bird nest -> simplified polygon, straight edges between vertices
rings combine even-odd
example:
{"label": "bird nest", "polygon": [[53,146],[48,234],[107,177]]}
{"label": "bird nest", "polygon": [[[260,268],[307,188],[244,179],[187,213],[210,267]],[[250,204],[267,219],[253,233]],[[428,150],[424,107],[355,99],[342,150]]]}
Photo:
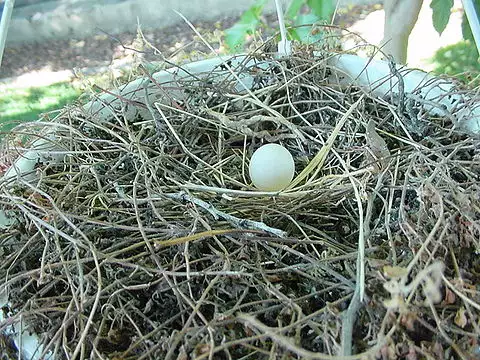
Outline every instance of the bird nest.
{"label": "bird nest", "polygon": [[[38,355],[56,358],[141,359],[319,359],[355,354],[355,358],[466,358],[478,350],[480,303],[480,264],[477,252],[480,248],[480,140],[457,131],[449,116],[430,117],[419,102],[397,98],[375,98],[357,86],[342,86],[332,80],[333,70],[324,57],[313,56],[310,48],[301,48],[288,58],[278,59],[259,50],[246,56],[237,66],[227,61],[219,66],[230,75],[221,77],[214,71],[161,84],[147,74],[135,101],[112,92],[118,106],[103,101],[97,111],[70,105],[54,121],[33,123],[17,128],[14,135],[26,135],[31,143],[40,137],[60,150],[62,161],[38,161],[32,174],[3,181],[0,186],[0,205],[13,222],[0,236],[0,282],[10,304],[2,309],[8,318],[0,324],[2,331],[16,323],[38,337],[42,347]],[[260,192],[253,188],[248,177],[248,159],[260,145],[273,142],[284,145],[295,158],[296,176],[292,184],[282,192]],[[4,154],[15,158],[22,146],[4,147]],[[254,82],[242,88],[239,74],[249,73]]]}

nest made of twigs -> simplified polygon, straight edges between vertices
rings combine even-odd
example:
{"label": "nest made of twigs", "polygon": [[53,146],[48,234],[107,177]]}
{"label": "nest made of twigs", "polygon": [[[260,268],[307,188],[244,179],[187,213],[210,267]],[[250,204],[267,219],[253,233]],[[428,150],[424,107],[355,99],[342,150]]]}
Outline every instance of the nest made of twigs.
{"label": "nest made of twigs", "polygon": [[[55,145],[66,153],[63,163],[38,163],[35,182],[20,179],[0,186],[0,206],[17,221],[0,236],[1,289],[8,292],[10,319],[1,328],[20,321],[42,339],[43,350],[61,358],[172,359],[324,359],[327,355],[358,354],[357,358],[390,358],[416,355],[420,358],[468,357],[475,351],[479,334],[480,297],[478,289],[480,266],[476,252],[480,247],[479,140],[457,133],[447,118],[428,117],[419,104],[410,103],[407,111],[399,112],[397,100],[373,98],[355,86],[343,87],[330,83],[331,70],[323,58],[313,57],[308,49],[300,49],[289,58],[277,60],[261,52],[248,55],[252,58],[269,59],[270,67],[233,68],[256,76],[250,91],[237,90],[235,77],[186,79],[170,84],[149,83],[144,101],[125,101],[124,105],[142,110],[127,118],[124,109],[104,106],[111,114],[103,119],[79,106],[68,107],[53,123],[38,123],[17,129],[17,133],[40,127],[52,134]],[[276,194],[256,192],[248,178],[248,160],[255,149],[267,142],[282,143],[294,156],[297,174],[304,174],[288,190]],[[358,302],[358,270],[364,266],[365,290],[363,302]]]}

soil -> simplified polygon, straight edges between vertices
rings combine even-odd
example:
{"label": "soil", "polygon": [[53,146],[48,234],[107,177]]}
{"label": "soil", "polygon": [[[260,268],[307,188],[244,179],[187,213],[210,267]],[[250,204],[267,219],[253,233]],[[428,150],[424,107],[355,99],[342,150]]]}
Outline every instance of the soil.
{"label": "soil", "polygon": [[[97,34],[85,39],[76,39],[56,40],[9,46],[5,50],[2,65],[0,69],[0,79],[18,76],[33,71],[47,70],[52,71],[59,71],[67,69],[106,66],[129,55],[129,51],[125,47],[131,46],[136,37],[136,31],[128,32],[116,35],[105,34],[98,28]],[[193,44],[195,34],[187,24],[182,23],[162,29],[144,31],[145,38],[168,58],[185,46],[187,52],[207,50],[200,45],[198,41]],[[380,5],[365,5],[339,11],[334,22],[338,26],[349,27],[356,21],[363,18],[371,12],[378,9]],[[215,22],[194,23],[195,27],[202,33],[225,29],[233,25],[239,19],[234,17],[227,17]],[[266,16],[264,20],[267,26],[271,28],[277,28],[276,16]],[[146,54],[146,60],[159,60],[158,55],[153,56]]]}

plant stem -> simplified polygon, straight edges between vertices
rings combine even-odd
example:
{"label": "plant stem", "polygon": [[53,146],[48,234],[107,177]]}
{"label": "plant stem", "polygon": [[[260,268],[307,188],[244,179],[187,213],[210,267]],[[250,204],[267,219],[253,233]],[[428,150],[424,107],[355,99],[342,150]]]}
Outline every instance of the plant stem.
{"label": "plant stem", "polygon": [[8,30],[9,25],[14,6],[15,0],[6,0],[5,2],[3,11],[0,23],[0,66],[2,65],[1,64],[5,47]]}
{"label": "plant stem", "polygon": [[280,43],[278,45],[278,52],[280,56],[289,55],[291,54],[291,49],[289,41],[287,40],[287,36],[282,7],[280,1],[281,0],[275,0],[276,9],[279,22],[279,25],[281,37]]}
{"label": "plant stem", "polygon": [[220,218],[225,220],[233,225],[237,228],[242,229],[247,229],[263,231],[269,233],[283,239],[288,234],[282,230],[271,227],[262,222],[239,218],[216,209],[213,205],[195,197],[190,195],[185,192],[179,192],[181,193],[165,194],[161,194],[170,199],[183,202],[190,202],[202,208],[208,212],[216,219]]}
{"label": "plant stem", "polygon": [[478,15],[475,8],[473,0],[462,0],[463,6],[473,35],[478,52],[480,53],[480,25]]}

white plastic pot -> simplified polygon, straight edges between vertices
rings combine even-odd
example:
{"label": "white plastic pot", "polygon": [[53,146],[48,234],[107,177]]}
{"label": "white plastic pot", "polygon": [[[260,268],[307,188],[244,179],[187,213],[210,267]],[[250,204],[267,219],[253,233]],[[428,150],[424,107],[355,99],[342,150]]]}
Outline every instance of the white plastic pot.
{"label": "white plastic pot", "polygon": [[[466,132],[474,136],[480,134],[480,105],[475,104],[470,96],[451,93],[455,88],[454,84],[443,79],[434,77],[421,71],[398,67],[398,71],[403,77],[405,94],[423,100],[425,110],[433,115],[442,115],[446,112],[453,114],[456,126]],[[358,85],[374,96],[383,98],[388,95],[397,95],[399,91],[399,82],[397,77],[391,75],[391,70],[387,62],[362,58],[354,55],[332,55],[327,61],[333,72],[331,81]],[[180,79],[191,78],[200,78],[214,74],[218,79],[235,78],[237,82],[236,87],[238,91],[248,91],[254,83],[254,77],[247,71],[241,71],[237,69],[247,69],[254,65],[258,67],[269,67],[269,62],[255,60],[245,55],[225,56],[190,63],[179,67],[175,67],[155,73],[153,77],[158,84],[174,83]],[[30,149],[19,158],[15,162],[0,179],[0,186],[7,187],[16,179],[20,178],[24,181],[34,181],[36,177],[34,167],[39,162],[62,162],[66,153],[61,149],[55,148],[53,136],[54,123],[45,131],[43,138],[33,142]],[[85,112],[96,115],[100,119],[106,119],[111,112],[104,106],[124,107],[123,111],[132,116],[139,111],[146,111],[135,107],[129,107],[112,94],[104,94],[83,106]],[[7,328],[7,334],[12,336],[17,346],[22,348],[22,359],[39,359],[40,352],[38,336],[29,335],[26,328],[20,335],[20,326],[16,325]],[[122,87],[115,93],[126,99],[144,102],[146,78],[140,78]],[[0,210],[0,229],[8,227],[14,221],[4,212]],[[0,307],[8,304],[7,289],[0,288]],[[0,311],[0,324],[7,320]],[[177,95],[182,96],[180,91]]]}

